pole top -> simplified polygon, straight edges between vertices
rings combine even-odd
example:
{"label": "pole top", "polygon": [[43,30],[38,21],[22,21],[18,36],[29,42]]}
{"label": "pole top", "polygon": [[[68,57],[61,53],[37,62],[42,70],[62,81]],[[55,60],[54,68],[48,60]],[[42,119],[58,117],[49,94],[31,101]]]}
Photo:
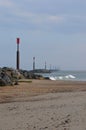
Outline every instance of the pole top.
{"label": "pole top", "polygon": [[33,57],[33,60],[35,60],[35,57]]}
{"label": "pole top", "polygon": [[20,38],[17,38],[17,44],[21,43],[20,42]]}

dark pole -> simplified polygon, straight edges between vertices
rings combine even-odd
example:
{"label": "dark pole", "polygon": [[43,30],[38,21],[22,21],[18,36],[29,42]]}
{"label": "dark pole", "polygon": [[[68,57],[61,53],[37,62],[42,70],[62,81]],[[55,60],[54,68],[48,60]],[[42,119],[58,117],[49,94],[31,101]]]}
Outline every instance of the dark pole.
{"label": "dark pole", "polygon": [[46,69],[46,61],[45,63],[45,71]]}
{"label": "dark pole", "polygon": [[35,70],[35,57],[33,57],[33,70]]}
{"label": "dark pole", "polygon": [[19,57],[20,59],[19,52],[19,46],[20,40],[21,39],[17,38],[17,54],[16,65],[16,69],[19,70],[20,68],[19,64],[21,63],[18,61],[20,61]]}

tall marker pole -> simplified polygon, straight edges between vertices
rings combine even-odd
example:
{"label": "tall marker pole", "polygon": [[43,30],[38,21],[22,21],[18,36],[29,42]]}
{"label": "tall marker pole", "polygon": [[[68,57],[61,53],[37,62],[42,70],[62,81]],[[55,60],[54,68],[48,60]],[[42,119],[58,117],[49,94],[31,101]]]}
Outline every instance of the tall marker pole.
{"label": "tall marker pole", "polygon": [[17,38],[17,51],[16,64],[16,69],[19,70],[20,68],[20,59],[19,52],[19,48],[20,38]]}
{"label": "tall marker pole", "polygon": [[35,57],[33,57],[33,70],[35,70]]}
{"label": "tall marker pole", "polygon": [[45,71],[46,69],[46,60],[45,62]]}

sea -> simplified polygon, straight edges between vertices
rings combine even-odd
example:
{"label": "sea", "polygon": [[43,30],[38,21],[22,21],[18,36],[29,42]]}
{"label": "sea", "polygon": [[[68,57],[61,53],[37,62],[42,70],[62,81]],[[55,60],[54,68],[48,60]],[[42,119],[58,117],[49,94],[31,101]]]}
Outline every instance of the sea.
{"label": "sea", "polygon": [[54,71],[51,73],[46,73],[42,74],[43,77],[48,78],[52,80],[66,80],[79,81],[86,81],[86,71],[71,71],[61,70],[57,70],[59,71]]}

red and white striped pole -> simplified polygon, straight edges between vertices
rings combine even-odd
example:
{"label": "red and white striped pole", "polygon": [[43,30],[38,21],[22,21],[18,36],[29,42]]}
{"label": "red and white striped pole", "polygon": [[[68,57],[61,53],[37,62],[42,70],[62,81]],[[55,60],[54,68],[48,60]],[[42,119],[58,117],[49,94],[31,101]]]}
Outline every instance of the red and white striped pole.
{"label": "red and white striped pole", "polygon": [[19,70],[20,68],[20,59],[19,48],[20,38],[15,39],[17,40],[17,51],[16,64],[16,69]]}

